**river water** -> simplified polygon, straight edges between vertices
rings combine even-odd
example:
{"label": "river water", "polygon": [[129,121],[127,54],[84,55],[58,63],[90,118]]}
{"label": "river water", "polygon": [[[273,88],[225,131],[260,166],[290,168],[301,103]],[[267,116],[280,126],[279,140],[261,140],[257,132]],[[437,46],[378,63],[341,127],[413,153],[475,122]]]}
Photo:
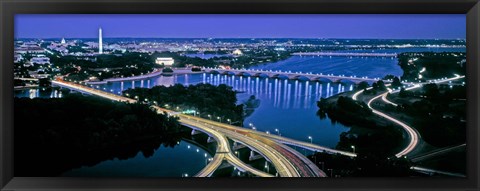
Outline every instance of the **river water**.
{"label": "river water", "polygon": [[[299,140],[310,141],[307,137],[311,136],[314,143],[333,148],[338,144],[340,134],[350,129],[340,124],[332,124],[329,118],[321,119],[316,115],[317,110],[316,101],[322,97],[326,98],[352,89],[354,84],[338,84],[313,82],[302,80],[274,79],[262,77],[238,76],[215,74],[195,74],[153,77],[145,80],[116,82],[94,86],[96,88],[111,92],[118,93],[129,88],[143,87],[148,88],[158,85],[170,86],[177,83],[188,85],[201,83],[220,84],[226,84],[239,91],[237,95],[238,103],[244,103],[249,97],[253,95],[260,100],[260,105],[245,120],[243,126],[249,128],[255,127],[258,131],[266,131]],[[64,176],[129,176],[152,177],[177,177],[186,173],[193,175],[205,166],[204,155],[205,151],[194,145],[189,144],[192,150],[186,148],[188,143],[181,141],[177,147],[171,148],[158,148],[153,157],[147,158],[143,157],[140,152],[136,157],[126,160],[111,160],[102,162],[92,167],[84,167],[67,172]],[[251,69],[277,70],[297,72],[308,72],[362,77],[366,76],[372,78],[384,76],[390,74],[398,76],[402,75],[402,71],[397,64],[397,58],[360,57],[294,56],[285,60],[256,66]],[[439,48],[432,49],[426,48],[407,48],[405,49],[369,50],[360,50],[356,52],[383,52],[387,53],[431,51],[439,52],[448,51],[458,51],[465,52],[465,48],[449,48],[445,49]],[[27,90],[18,90],[15,95],[21,97],[37,97],[38,93]],[[55,95],[46,95],[41,97],[55,97]],[[199,155],[195,149],[199,149]],[[176,161],[183,165],[177,165]]]}

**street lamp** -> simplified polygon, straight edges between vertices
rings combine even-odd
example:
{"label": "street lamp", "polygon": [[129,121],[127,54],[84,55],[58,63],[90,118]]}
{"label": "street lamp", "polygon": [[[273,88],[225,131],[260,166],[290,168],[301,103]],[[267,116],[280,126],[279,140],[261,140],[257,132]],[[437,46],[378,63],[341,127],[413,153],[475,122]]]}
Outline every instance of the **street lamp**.
{"label": "street lamp", "polygon": [[280,135],[279,130],[277,129],[275,129],[275,130],[280,137]]}
{"label": "street lamp", "polygon": [[310,139],[311,144],[313,144],[313,138],[310,136],[308,136],[309,141]]}
{"label": "street lamp", "polygon": [[217,117],[217,121],[218,119],[221,123],[221,117]]}
{"label": "street lamp", "polygon": [[353,145],[350,147],[353,149],[353,153],[355,153],[355,146]]}
{"label": "street lamp", "polygon": [[212,119],[210,114],[206,115],[210,118],[210,121]]}
{"label": "street lamp", "polygon": [[226,120],[229,122],[230,126],[231,124],[231,120],[229,119]]}

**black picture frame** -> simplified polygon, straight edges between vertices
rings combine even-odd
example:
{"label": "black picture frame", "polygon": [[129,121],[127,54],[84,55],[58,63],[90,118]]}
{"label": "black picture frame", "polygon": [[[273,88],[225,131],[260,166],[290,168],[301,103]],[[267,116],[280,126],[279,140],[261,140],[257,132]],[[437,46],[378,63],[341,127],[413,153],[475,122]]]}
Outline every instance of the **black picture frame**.
{"label": "black picture frame", "polygon": [[[328,190],[473,190],[479,190],[479,147],[478,142],[479,136],[479,100],[480,50],[480,5],[479,0],[314,0],[134,0],[0,0],[0,7],[1,20],[0,25],[1,46],[0,81],[0,186],[1,190],[198,190]],[[347,14],[411,14],[466,14],[467,22],[467,73],[466,77],[467,89],[467,178],[330,178],[326,179],[316,178],[243,178],[239,179],[229,178],[141,178],[130,179],[122,178],[78,178],[54,177],[50,178],[28,177],[14,177],[13,135],[14,131],[13,118],[13,68],[14,14],[32,14],[34,13],[43,14],[49,13],[62,14],[119,14],[188,13],[201,14],[205,13],[222,14],[261,14],[265,13],[272,14],[284,13],[289,14],[323,14],[330,13]]]}

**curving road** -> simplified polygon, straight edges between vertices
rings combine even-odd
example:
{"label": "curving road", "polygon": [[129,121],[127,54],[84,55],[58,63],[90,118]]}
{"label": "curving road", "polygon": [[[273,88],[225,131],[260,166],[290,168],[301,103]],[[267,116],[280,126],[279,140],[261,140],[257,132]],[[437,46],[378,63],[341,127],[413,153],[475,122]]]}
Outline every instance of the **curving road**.
{"label": "curving road", "polygon": [[[261,177],[273,177],[273,175],[264,172],[247,165],[233,155],[226,137],[233,139],[240,142],[253,149],[262,155],[273,164],[279,175],[283,177],[326,177],[325,173],[321,170],[307,158],[299,153],[283,144],[264,136],[260,133],[251,131],[244,128],[229,125],[212,121],[205,119],[182,114],[156,106],[152,106],[159,112],[166,112],[170,115],[177,115],[181,124],[192,127],[192,126],[207,133],[218,141],[218,146],[217,150],[218,156],[214,156],[213,161],[198,174],[200,176],[210,176],[221,163],[221,159],[226,160],[238,168],[244,170]],[[136,100],[72,83],[63,81],[60,77],[51,82],[54,84],[99,96],[112,100],[131,103],[135,103]]]}
{"label": "curving road", "polygon": [[400,121],[394,118],[371,107],[371,103],[377,99],[383,96],[388,94],[388,92],[381,94],[369,100],[367,104],[374,114],[376,114],[384,118],[397,124],[403,128],[407,133],[410,139],[408,144],[403,150],[396,154],[394,155],[398,158],[408,154],[418,145],[419,139],[419,135],[417,131],[411,127]]}
{"label": "curving road", "polygon": [[[216,169],[222,164],[223,160],[225,160],[239,169],[243,171],[247,171],[257,176],[262,177],[275,177],[272,175],[264,172],[250,166],[246,164],[242,161],[237,158],[232,152],[228,141],[226,137],[222,134],[202,124],[198,124],[194,121],[189,119],[180,119],[179,122],[183,125],[187,126],[191,128],[199,130],[204,132],[215,139],[217,142],[217,148],[216,153],[212,160],[200,172],[195,175],[197,177],[207,177],[211,176]],[[152,106],[160,113],[162,113],[165,111],[156,106]]]}
{"label": "curving road", "polygon": [[[230,163],[238,168],[251,173],[257,176],[264,177],[275,177],[272,175],[264,172],[254,168],[244,163],[233,155],[230,150],[230,147],[228,141],[225,136],[204,126],[196,124],[187,120],[179,121],[184,125],[195,124],[196,129],[200,130],[208,134],[216,139],[218,143],[217,150],[216,154],[211,162],[203,169],[196,176],[203,177],[207,177],[211,175],[216,170],[223,160],[226,160]],[[133,103],[137,102],[137,100],[132,99],[121,96],[114,94],[102,91],[92,88],[69,82],[64,81],[58,78],[52,81],[52,84],[73,89],[83,92],[106,98],[111,100],[124,102]]]}
{"label": "curving road", "polygon": [[267,159],[272,162],[280,176],[285,177],[315,177],[318,175],[322,177],[326,174],[322,171],[307,158],[300,154],[296,154],[293,149],[290,150],[287,146],[265,137],[260,134],[256,131],[252,131],[245,128],[229,125],[197,117],[181,114],[177,114],[180,118],[184,117],[194,119],[202,123],[210,125],[213,128],[221,132],[228,137],[242,143],[251,148],[252,148]]}
{"label": "curving road", "polygon": [[[386,97],[389,93],[395,93],[399,91],[392,91],[390,92],[386,92],[377,96],[376,96],[369,100],[367,104],[374,114],[376,114],[401,126],[407,133],[409,137],[409,142],[407,146],[401,151],[395,155],[398,158],[406,155],[413,151],[418,144],[420,137],[419,133],[415,129],[400,121],[394,118],[371,107],[371,103],[377,99],[382,98],[383,101],[389,104],[396,106],[396,104],[388,100]],[[410,90],[422,87],[422,85],[432,83],[443,83],[463,78],[466,76],[457,75],[456,77],[439,80],[432,81],[419,83],[411,83],[412,87],[405,88],[405,90]],[[360,95],[364,90],[360,90],[352,95],[352,99],[357,100],[358,95]],[[371,87],[366,90],[372,89]]]}

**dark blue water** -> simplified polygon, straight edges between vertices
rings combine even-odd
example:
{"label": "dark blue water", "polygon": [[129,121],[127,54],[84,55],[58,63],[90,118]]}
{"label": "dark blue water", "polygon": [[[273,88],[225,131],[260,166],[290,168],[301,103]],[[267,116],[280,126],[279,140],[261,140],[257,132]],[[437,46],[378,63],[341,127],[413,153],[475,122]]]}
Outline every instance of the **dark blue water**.
{"label": "dark blue water", "polygon": [[402,76],[402,69],[397,65],[398,61],[394,58],[380,57],[340,57],[318,56],[293,56],[285,60],[274,63],[264,64],[252,67],[250,69],[277,70],[299,72],[307,72],[329,74],[351,76],[375,78],[383,78],[385,75],[390,74],[398,76]]}
{"label": "dark blue water", "polygon": [[212,157],[209,153],[194,145],[184,141],[180,141],[174,148],[160,146],[151,157],[148,158],[144,157],[141,151],[134,157],[126,160],[122,160],[116,159],[104,161],[94,166],[90,167],[87,166],[75,169],[66,172],[61,176],[74,177],[183,177],[186,173],[190,177],[195,175],[197,173],[205,166],[208,159]]}
{"label": "dark blue water", "polygon": [[[320,120],[316,115],[317,108],[316,101],[323,97],[328,97],[352,89],[354,85],[335,85],[328,83],[323,83],[297,80],[277,79],[241,76],[232,76],[216,74],[193,74],[189,75],[159,76],[147,80],[118,82],[102,85],[95,86],[96,88],[119,93],[123,90],[134,87],[143,87],[148,88],[157,85],[169,86],[178,83],[186,85],[202,83],[207,83],[216,85],[221,84],[226,84],[233,87],[233,89],[242,92],[237,95],[238,103],[243,103],[248,100],[251,95],[253,95],[260,100],[260,106],[256,108],[252,115],[246,118],[244,125],[247,128],[251,122],[255,126],[257,130],[274,132],[289,137],[301,140],[307,140],[307,136],[313,136],[315,143],[330,147],[335,147],[339,140],[339,134],[349,129],[339,124],[334,125],[327,119]],[[278,132],[274,130],[278,128]]]}

